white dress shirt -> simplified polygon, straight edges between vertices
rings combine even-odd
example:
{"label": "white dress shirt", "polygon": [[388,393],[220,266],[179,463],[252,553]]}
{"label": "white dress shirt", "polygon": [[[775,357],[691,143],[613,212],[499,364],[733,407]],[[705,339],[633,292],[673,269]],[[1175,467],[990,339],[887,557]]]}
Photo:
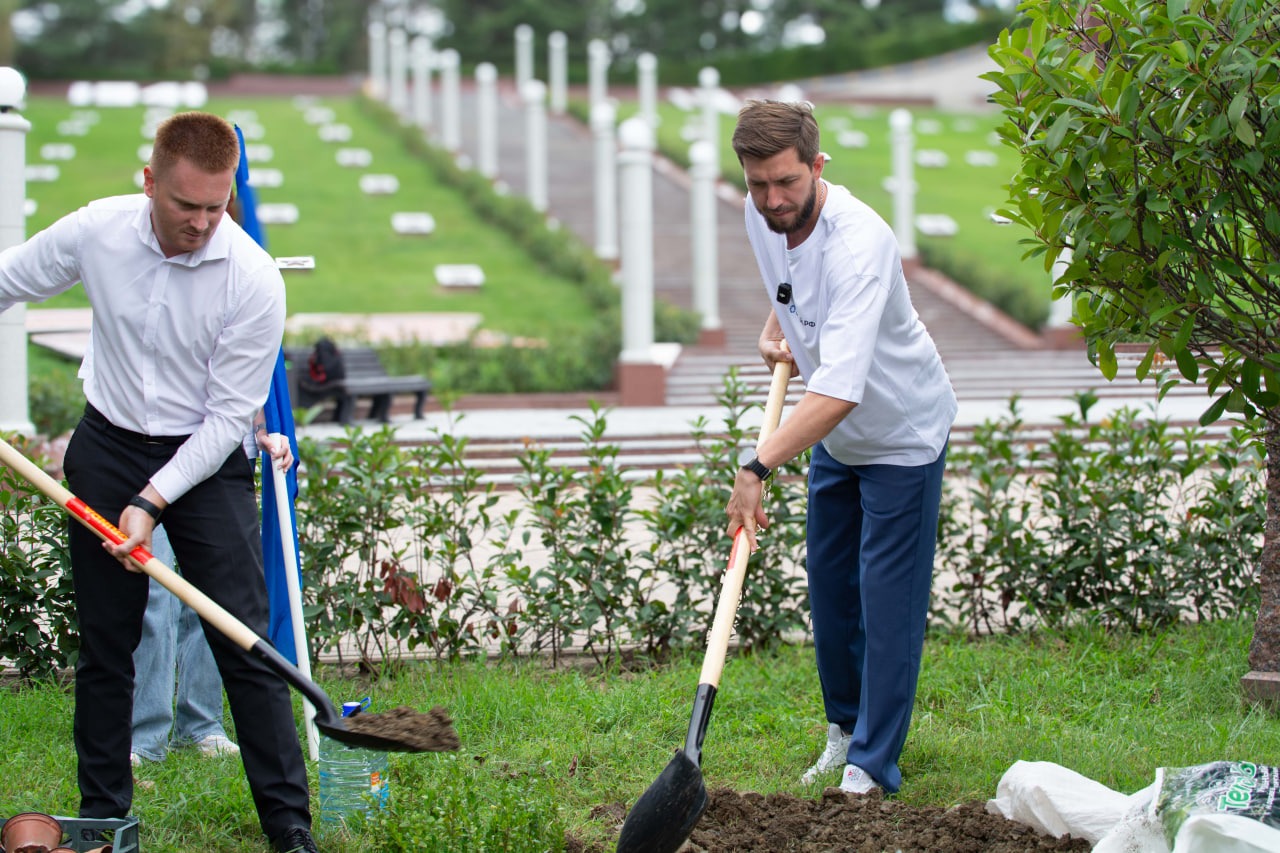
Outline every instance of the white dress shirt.
{"label": "white dress shirt", "polygon": [[82,282],[93,310],[89,347],[80,369],[87,401],[116,426],[148,435],[191,436],[150,482],[167,502],[173,502],[216,471],[243,441],[254,414],[266,399],[282,337],[285,317],[284,283],[273,259],[227,215],[201,250],[166,259],[150,225],[151,200],[140,194],[100,199],[63,218],[25,242],[0,253],[0,312],[17,302],[41,301]]}
{"label": "white dress shirt", "polygon": [[[772,232],[750,198],[745,203],[746,229],[773,309],[808,391],[858,404],[822,442],[836,460],[847,465],[887,464],[913,466],[934,462],[944,446],[958,409],[956,397],[936,347],[912,305],[896,241],[891,229],[874,211],[842,187],[827,183],[827,195],[812,233],[795,249],[787,249],[785,236]],[[793,286],[788,304],[776,302],[780,283]]]}

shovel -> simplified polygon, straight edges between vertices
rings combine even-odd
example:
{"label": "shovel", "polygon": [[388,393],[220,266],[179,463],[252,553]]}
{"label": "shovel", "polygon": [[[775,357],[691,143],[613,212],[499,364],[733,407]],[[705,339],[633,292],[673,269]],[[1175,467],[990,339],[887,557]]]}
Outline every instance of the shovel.
{"label": "shovel", "polygon": [[[346,744],[381,751],[425,752],[457,749],[460,744],[448,716],[438,707],[426,716],[403,709],[394,715],[370,714],[342,718],[325,692],[247,626],[139,545],[129,555],[132,562],[242,649],[256,656],[304,696],[315,710],[315,725],[323,734]],[[127,539],[123,533],[5,441],[0,438],[0,460],[104,540],[118,545]]]}
{"label": "shovel", "polygon": [[[707,795],[700,768],[702,747],[723,668],[742,589],[749,553],[745,528],[739,528],[735,535],[702,667],[684,747],[678,750],[661,774],[632,807],[621,830],[617,847],[618,853],[674,853],[681,847],[706,809]],[[757,446],[778,427],[793,363],[779,362],[775,366]]]}

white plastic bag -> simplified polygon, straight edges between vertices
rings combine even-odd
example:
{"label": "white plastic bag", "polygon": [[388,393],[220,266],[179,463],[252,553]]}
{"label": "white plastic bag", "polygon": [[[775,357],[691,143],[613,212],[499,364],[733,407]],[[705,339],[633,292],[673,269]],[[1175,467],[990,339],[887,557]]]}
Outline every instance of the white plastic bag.
{"label": "white plastic bag", "polygon": [[1155,783],[1131,795],[1122,794],[1054,763],[1018,761],[1002,776],[995,798],[987,802],[987,811],[1025,824],[1048,835],[1084,838],[1094,845],[1092,853],[1280,853],[1280,768],[1237,761],[1224,761],[1190,767],[1157,769]]}
{"label": "white plastic bag", "polygon": [[1080,774],[1054,763],[1016,761],[1003,776],[998,785],[996,798],[987,802],[987,811],[1030,826],[1042,833],[1060,837],[1068,834],[1095,843],[1123,818],[1130,805],[1130,798]]}

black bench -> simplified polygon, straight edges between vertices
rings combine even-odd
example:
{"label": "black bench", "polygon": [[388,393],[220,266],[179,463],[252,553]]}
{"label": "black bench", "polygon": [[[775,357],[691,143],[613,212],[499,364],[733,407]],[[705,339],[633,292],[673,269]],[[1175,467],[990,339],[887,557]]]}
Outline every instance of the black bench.
{"label": "black bench", "polygon": [[432,387],[431,381],[420,375],[393,376],[388,374],[374,349],[366,347],[344,347],[341,351],[346,374],[343,379],[317,384],[309,376],[307,363],[310,349],[286,349],[286,358],[289,363],[294,404],[304,409],[331,400],[336,401],[334,420],[344,424],[352,423],[358,398],[368,398],[372,401],[367,418],[384,422],[389,421],[392,396],[413,394],[415,398],[413,413],[415,418],[422,419],[425,402]]}

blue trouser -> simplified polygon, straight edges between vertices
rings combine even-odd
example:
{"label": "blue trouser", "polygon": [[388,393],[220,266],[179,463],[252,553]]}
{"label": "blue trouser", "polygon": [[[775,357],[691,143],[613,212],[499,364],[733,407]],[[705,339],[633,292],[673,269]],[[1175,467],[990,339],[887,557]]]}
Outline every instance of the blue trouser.
{"label": "blue trouser", "polygon": [[827,720],[853,733],[847,761],[864,769],[886,792],[896,792],[902,783],[898,762],[909,727],[921,660],[933,574],[945,449],[934,463],[911,467],[888,465],[846,465],[837,461],[819,444],[813,447],[810,467],[807,548],[808,581],[817,665]]}
{"label": "blue trouser", "polygon": [[[141,640],[133,653],[135,677],[132,723],[132,751],[143,758],[162,762],[172,743],[194,743],[212,735],[226,735],[223,725],[223,694],[221,677],[197,614],[156,581],[150,579]],[[164,527],[155,527],[152,542],[152,555],[171,568],[178,569]]]}

